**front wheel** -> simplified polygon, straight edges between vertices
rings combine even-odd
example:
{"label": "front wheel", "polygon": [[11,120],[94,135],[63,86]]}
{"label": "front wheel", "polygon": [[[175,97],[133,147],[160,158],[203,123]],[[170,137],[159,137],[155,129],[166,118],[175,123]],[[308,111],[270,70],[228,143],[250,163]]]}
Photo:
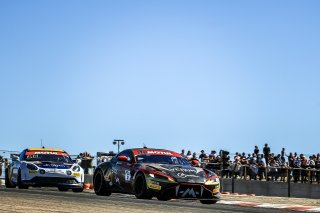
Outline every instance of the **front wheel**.
{"label": "front wheel", "polygon": [[6,168],[5,171],[5,187],[8,188],[14,188],[17,186],[11,182],[9,178],[8,168]]}
{"label": "front wheel", "polygon": [[146,181],[144,175],[145,174],[140,173],[138,174],[137,174],[134,185],[134,191],[136,198],[141,199],[151,199],[152,197],[152,196],[148,194],[147,186]]}
{"label": "front wheel", "polygon": [[111,193],[106,187],[106,181],[105,183],[103,172],[100,170],[98,170],[95,174],[93,178],[94,190],[96,195],[103,196],[110,196],[111,194]]}
{"label": "front wheel", "polygon": [[218,201],[216,200],[201,200],[199,201],[203,204],[214,204]]}

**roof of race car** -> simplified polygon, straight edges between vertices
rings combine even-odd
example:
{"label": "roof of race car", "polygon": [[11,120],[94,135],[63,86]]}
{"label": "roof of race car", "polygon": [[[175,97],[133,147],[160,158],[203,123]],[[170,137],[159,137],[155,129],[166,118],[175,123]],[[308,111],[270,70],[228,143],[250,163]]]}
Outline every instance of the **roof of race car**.
{"label": "roof of race car", "polygon": [[137,149],[132,149],[133,153],[135,156],[140,155],[162,155],[173,156],[180,157],[180,154],[176,152],[163,149],[159,149],[145,148],[135,148]]}
{"label": "roof of race car", "polygon": [[59,152],[65,152],[65,151],[61,149],[47,148],[29,148],[26,150],[31,151],[44,151]]}

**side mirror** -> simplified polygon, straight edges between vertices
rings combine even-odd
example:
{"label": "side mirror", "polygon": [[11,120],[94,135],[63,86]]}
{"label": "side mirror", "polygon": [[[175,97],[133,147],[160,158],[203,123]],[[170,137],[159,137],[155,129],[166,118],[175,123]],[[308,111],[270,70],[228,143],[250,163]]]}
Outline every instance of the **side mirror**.
{"label": "side mirror", "polygon": [[12,159],[12,161],[19,161],[19,157],[17,156],[13,156]]}
{"label": "side mirror", "polygon": [[126,156],[119,156],[116,158],[120,161],[123,161],[128,162],[128,157]]}
{"label": "side mirror", "polygon": [[192,160],[191,163],[193,166],[199,166],[199,164],[200,164],[198,160]]}

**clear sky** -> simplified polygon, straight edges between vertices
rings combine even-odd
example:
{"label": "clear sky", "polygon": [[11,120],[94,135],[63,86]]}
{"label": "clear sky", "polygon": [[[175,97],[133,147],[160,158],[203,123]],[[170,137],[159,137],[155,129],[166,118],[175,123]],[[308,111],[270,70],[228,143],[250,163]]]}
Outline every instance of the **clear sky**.
{"label": "clear sky", "polygon": [[27,147],[38,147],[42,137],[44,146],[64,149],[73,155],[86,150],[90,152],[118,150],[111,142],[115,139],[124,139],[127,143],[120,149],[145,146],[179,151],[183,148],[198,152],[202,149],[207,151],[225,149],[234,152],[239,151],[252,152],[255,144],[261,148],[267,142],[271,147],[271,151],[279,153],[283,146],[289,151],[308,153],[320,153],[320,1],[212,1],[171,0],[85,1],[74,0],[62,1],[9,1],[1,0],[0,8],[0,150],[21,150]]}

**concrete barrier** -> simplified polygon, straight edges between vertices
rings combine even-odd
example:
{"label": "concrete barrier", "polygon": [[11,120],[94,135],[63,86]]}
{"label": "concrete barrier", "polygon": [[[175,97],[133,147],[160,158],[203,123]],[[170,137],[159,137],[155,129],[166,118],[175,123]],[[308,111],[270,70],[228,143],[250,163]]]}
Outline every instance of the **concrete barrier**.
{"label": "concrete barrier", "polygon": [[[288,190],[290,190],[290,197],[304,198],[308,198],[319,199],[320,197],[320,184],[298,183],[290,183],[290,188],[288,187],[288,183],[286,182],[259,181],[252,180],[248,180],[234,179],[234,193],[245,194],[253,194],[265,196],[269,196],[288,197]],[[224,192],[232,192],[232,179],[221,179],[221,184]]]}
{"label": "concrete barrier", "polygon": [[[250,180],[234,179],[234,193],[245,194],[252,194],[264,196],[269,196],[288,197],[288,182],[283,182],[261,181]],[[298,183],[290,183],[290,196],[300,198],[307,198],[320,199],[320,184]],[[221,179],[221,185],[224,192],[232,192],[232,179]],[[85,183],[92,183],[93,179],[92,175],[85,175]]]}

